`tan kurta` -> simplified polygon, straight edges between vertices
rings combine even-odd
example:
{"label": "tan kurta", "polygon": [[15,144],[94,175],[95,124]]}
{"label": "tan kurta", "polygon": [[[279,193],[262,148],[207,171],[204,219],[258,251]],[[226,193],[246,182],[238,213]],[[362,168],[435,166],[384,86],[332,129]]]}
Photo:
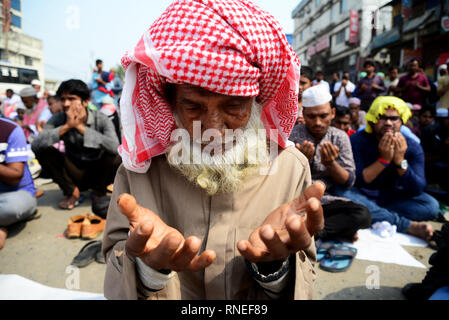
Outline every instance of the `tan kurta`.
{"label": "tan kurta", "polygon": [[[277,165],[277,171],[271,175],[255,175],[247,179],[240,191],[230,194],[219,194],[212,196],[190,183],[174,169],[168,165],[165,155],[153,158],[150,168],[146,174],[137,174],[120,167],[115,178],[114,191],[108,212],[106,229],[104,235],[103,248],[107,261],[107,267],[104,290],[105,297],[109,299],[132,299],[143,298],[162,299],[269,299],[263,290],[251,276],[243,259],[236,246],[238,240],[247,239],[252,231],[259,227],[268,214],[281,205],[299,196],[311,183],[310,171],[307,159],[294,147],[289,147],[279,153],[271,169]],[[143,289],[136,271],[135,264],[124,252],[125,242],[128,236],[129,224],[127,219],[117,208],[117,197],[123,193],[129,193],[134,196],[139,204],[157,213],[165,223],[178,230],[186,237],[194,235],[203,240],[203,248],[214,250],[217,255],[216,260],[202,272],[179,272],[163,290],[153,294]],[[294,299],[311,299],[313,282],[315,278],[313,263],[317,257],[312,244],[308,250],[298,252],[290,286],[286,289],[288,298]]]}

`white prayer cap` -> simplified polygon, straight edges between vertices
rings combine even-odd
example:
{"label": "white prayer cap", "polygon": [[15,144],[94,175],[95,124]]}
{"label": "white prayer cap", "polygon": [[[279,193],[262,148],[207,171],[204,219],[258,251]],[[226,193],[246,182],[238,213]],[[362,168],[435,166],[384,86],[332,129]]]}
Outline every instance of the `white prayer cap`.
{"label": "white prayer cap", "polygon": [[19,94],[22,98],[35,96],[37,95],[36,90],[32,87],[27,87],[23,89],[19,92]]}
{"label": "white prayer cap", "polygon": [[447,64],[443,64],[439,66],[438,70],[443,70],[444,69],[445,70],[449,69],[447,68]]}
{"label": "white prayer cap", "polygon": [[33,79],[35,80],[32,80],[31,84],[32,86],[35,85],[41,86],[41,82],[37,79]]}
{"label": "white prayer cap", "polygon": [[327,87],[322,85],[316,85],[304,90],[304,91],[302,95],[302,106],[305,107],[313,107],[323,105],[332,100],[332,96],[331,95],[327,89]]}
{"label": "white prayer cap", "polygon": [[353,104],[360,105],[361,103],[360,99],[356,97],[353,97],[349,99],[349,104]]}

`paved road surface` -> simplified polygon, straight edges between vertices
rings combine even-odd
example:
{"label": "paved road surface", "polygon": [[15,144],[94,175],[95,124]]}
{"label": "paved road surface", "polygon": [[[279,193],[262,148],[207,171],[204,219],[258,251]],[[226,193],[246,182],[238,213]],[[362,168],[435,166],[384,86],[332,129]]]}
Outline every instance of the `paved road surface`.
{"label": "paved road surface", "polygon": [[[25,223],[20,223],[11,228],[5,247],[0,252],[0,274],[17,274],[45,285],[66,289],[66,283],[72,269],[67,269],[73,258],[88,241],[78,239],[72,240],[63,237],[69,218],[76,213],[90,212],[91,200],[87,199],[72,211],[60,210],[56,204],[63,199],[63,195],[58,189],[56,184],[52,183],[39,187],[45,191],[44,195],[38,199],[39,210],[42,214],[42,218]],[[314,299],[404,299],[401,293],[401,288],[409,282],[421,282],[428,270],[391,264],[376,263],[356,259],[349,270],[338,274],[326,272],[317,268],[317,280],[315,286]],[[103,288],[105,265],[92,262],[89,266],[80,269],[80,290],[95,293],[103,293]],[[365,284],[368,276],[367,268],[372,265],[378,266],[380,271],[380,289],[367,289]],[[418,260],[428,267],[428,258],[434,251],[429,248],[408,247],[407,250]],[[435,223],[436,228],[440,228],[442,224]],[[101,235],[96,239],[101,239]]]}

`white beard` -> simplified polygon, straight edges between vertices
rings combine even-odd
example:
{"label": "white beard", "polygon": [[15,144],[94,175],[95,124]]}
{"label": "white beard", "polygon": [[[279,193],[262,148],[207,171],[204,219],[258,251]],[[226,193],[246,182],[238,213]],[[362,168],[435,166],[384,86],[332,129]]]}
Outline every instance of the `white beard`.
{"label": "white beard", "polygon": [[[250,118],[246,126],[242,128],[244,136],[236,141],[232,147],[225,150],[221,153],[211,155],[209,152],[204,152],[205,149],[201,149],[201,145],[190,140],[184,139],[171,145],[167,152],[168,163],[173,167],[180,171],[189,181],[206,190],[209,195],[213,195],[219,192],[228,193],[235,192],[241,187],[242,183],[247,177],[256,173],[261,167],[269,165],[269,155],[267,144],[266,132],[261,118],[261,107],[254,101]],[[190,161],[180,163],[179,158],[179,151],[185,152],[190,155]],[[202,161],[195,163],[192,158],[194,153],[201,154]],[[181,124],[175,116],[179,128],[182,128]]]}

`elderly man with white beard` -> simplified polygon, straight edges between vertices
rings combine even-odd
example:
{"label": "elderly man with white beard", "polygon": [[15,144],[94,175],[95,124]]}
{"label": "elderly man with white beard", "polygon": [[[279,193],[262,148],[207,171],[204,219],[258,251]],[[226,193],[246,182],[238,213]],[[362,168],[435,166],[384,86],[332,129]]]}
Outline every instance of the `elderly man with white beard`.
{"label": "elderly man with white beard", "polygon": [[[123,143],[119,148],[123,163],[116,175],[102,248],[107,261],[104,292],[107,299],[311,299],[315,277],[313,264],[317,259],[312,237],[324,226],[321,202],[325,187],[323,183],[312,183],[307,159],[287,140],[296,119],[300,64],[274,17],[247,1],[194,0],[174,2],[143,36],[135,49],[128,52],[122,60],[126,72],[121,104],[121,118],[124,132]],[[228,141],[229,133],[235,133]]]}

